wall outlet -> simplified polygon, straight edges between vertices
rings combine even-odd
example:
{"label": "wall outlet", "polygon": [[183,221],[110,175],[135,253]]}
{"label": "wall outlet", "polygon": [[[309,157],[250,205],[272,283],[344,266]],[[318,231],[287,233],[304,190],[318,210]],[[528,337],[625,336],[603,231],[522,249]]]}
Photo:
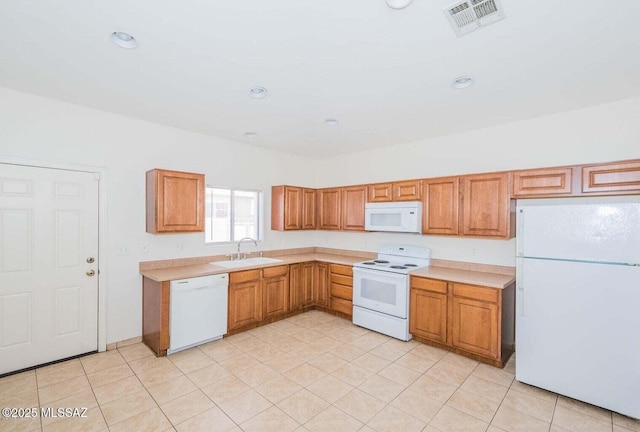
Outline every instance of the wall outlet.
{"label": "wall outlet", "polygon": [[126,256],[131,255],[131,251],[129,247],[127,246],[123,246],[118,249],[117,255],[120,256]]}
{"label": "wall outlet", "polygon": [[184,244],[182,243],[178,243],[176,246],[178,250],[183,250],[184,248]]}
{"label": "wall outlet", "polygon": [[147,254],[149,250],[148,245],[140,245],[140,252],[143,254]]}

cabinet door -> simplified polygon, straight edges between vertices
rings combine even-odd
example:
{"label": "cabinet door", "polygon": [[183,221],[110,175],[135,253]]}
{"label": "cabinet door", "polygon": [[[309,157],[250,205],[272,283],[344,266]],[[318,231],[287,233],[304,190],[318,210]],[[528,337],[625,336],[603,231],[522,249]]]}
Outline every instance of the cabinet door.
{"label": "cabinet door", "polygon": [[459,218],[459,177],[446,177],[448,178],[430,179],[424,181],[423,193],[424,197],[423,220],[423,234],[448,234],[453,235],[458,234]]}
{"label": "cabinet door", "polygon": [[262,320],[262,294],[261,283],[258,279],[253,281],[229,285],[229,298],[228,329],[232,330],[256,323]]}
{"label": "cabinet door", "polygon": [[472,175],[462,177],[463,186],[462,197],[462,210],[463,214],[462,221],[462,234],[474,236],[490,236],[508,238],[511,233],[511,223],[509,187],[509,173],[494,173],[490,174]]}
{"label": "cabinet door", "polygon": [[412,181],[394,182],[392,185],[393,191],[392,195],[393,197],[393,201],[419,201],[421,198],[421,191],[422,185],[420,180],[410,180]]}
{"label": "cabinet door", "polygon": [[318,263],[317,266],[316,276],[313,291],[314,302],[316,305],[328,307],[329,305],[329,265],[325,263]]}
{"label": "cabinet door", "polygon": [[447,294],[438,293],[412,288],[410,294],[410,313],[409,317],[410,331],[413,335],[443,343],[447,343]]}
{"label": "cabinet door", "polygon": [[526,170],[513,172],[513,188],[512,197],[518,197],[545,196],[566,195],[570,195],[572,191],[572,168],[551,168],[547,169],[542,169]]}
{"label": "cabinet door", "polygon": [[303,307],[306,306],[314,304],[314,289],[316,268],[316,264],[314,262],[302,263],[301,288],[301,303]]}
{"label": "cabinet door", "polygon": [[367,193],[367,185],[362,185],[343,188],[342,197],[343,204],[342,217],[342,229],[345,230],[364,231],[365,227],[365,205]]}
{"label": "cabinet door", "polygon": [[284,314],[288,311],[289,297],[289,291],[288,276],[281,276],[274,278],[266,279],[262,281],[263,302],[263,318],[268,318]]}
{"label": "cabinet door", "polygon": [[499,319],[499,309],[497,304],[475,299],[454,296],[451,297],[451,343],[455,347],[490,358],[497,359],[500,353],[499,348],[500,335],[499,330],[500,326]]}
{"label": "cabinet door", "polygon": [[382,183],[380,184],[372,184],[367,186],[368,193],[367,202],[385,202],[392,201],[393,190],[392,183]]}
{"label": "cabinet door", "polygon": [[287,186],[285,187],[284,208],[284,230],[298,230],[302,229],[302,194],[303,190],[301,188]]}
{"label": "cabinet door", "polygon": [[155,169],[147,172],[146,183],[146,213],[146,231],[150,233],[177,232],[204,232],[205,207],[204,203],[205,193],[204,175],[183,172]]}
{"label": "cabinet door", "polygon": [[327,188],[317,190],[317,204],[316,208],[318,217],[318,228],[322,230],[341,230],[341,188]]}
{"label": "cabinet door", "polygon": [[306,188],[302,190],[302,206],[301,210],[302,214],[302,229],[307,230],[311,230],[316,229],[316,193],[315,189],[308,189]]}
{"label": "cabinet door", "polygon": [[589,165],[582,167],[582,193],[607,192],[613,192],[636,193],[640,192],[640,160],[625,162],[594,165]]}
{"label": "cabinet door", "polygon": [[292,311],[299,310],[302,306],[303,291],[302,270],[302,264],[293,264],[289,266],[289,310]]}

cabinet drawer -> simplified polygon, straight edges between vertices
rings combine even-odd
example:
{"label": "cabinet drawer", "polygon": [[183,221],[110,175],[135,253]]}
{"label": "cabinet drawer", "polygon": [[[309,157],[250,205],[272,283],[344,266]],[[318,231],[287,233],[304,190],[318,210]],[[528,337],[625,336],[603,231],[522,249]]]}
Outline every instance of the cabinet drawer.
{"label": "cabinet drawer", "polygon": [[582,167],[582,192],[586,193],[595,192],[621,192],[640,191],[640,161],[632,161],[634,162],[617,163],[587,166]]}
{"label": "cabinet drawer", "polygon": [[268,278],[275,277],[283,275],[286,275],[288,272],[288,266],[286,265],[282,265],[284,266],[280,266],[270,267],[262,269],[262,274],[264,278]]}
{"label": "cabinet drawer", "polygon": [[239,283],[256,280],[260,280],[260,269],[252,270],[234,272],[229,273],[229,284]]}
{"label": "cabinet drawer", "polygon": [[447,283],[443,281],[413,276],[411,276],[411,288],[423,289],[424,290],[446,294],[447,292]]}
{"label": "cabinet drawer", "polygon": [[352,287],[333,283],[331,283],[330,292],[332,297],[336,297],[341,298],[347,300],[352,300],[353,294]]}
{"label": "cabinet drawer", "polygon": [[336,264],[332,264],[331,263],[330,268],[331,273],[341,274],[342,275],[349,276],[353,276],[353,267],[344,265]]}
{"label": "cabinet drawer", "polygon": [[337,274],[331,274],[330,279],[331,283],[335,283],[344,285],[348,286],[352,286],[353,284],[353,278],[350,276],[345,276]]}
{"label": "cabinet drawer", "polygon": [[352,315],[353,306],[351,301],[349,301],[334,297],[331,297],[330,304],[330,308],[335,311],[341,312],[348,315]]}
{"label": "cabinet drawer", "polygon": [[453,296],[465,297],[483,301],[497,303],[499,299],[499,294],[498,289],[470,285],[453,283]]}

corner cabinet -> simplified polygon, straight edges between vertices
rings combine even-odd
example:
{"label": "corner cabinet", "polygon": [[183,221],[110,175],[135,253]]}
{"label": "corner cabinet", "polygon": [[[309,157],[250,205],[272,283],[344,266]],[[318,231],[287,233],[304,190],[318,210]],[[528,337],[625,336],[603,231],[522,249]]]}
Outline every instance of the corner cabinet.
{"label": "corner cabinet", "polygon": [[316,193],[314,189],[305,188],[290,186],[272,186],[272,193],[271,222],[271,229],[280,231],[291,230],[297,230],[316,229],[316,218],[315,211]]}
{"label": "corner cabinet", "polygon": [[514,350],[515,336],[515,284],[511,284],[503,289],[456,283],[414,276],[411,275],[409,329],[416,340],[454,352],[502,368]]}
{"label": "corner cabinet", "polygon": [[462,215],[459,231],[463,236],[477,236],[503,238],[512,238],[515,234],[515,208],[510,198],[510,172],[461,176],[461,191],[462,199],[461,203]]}
{"label": "corner cabinet", "polygon": [[199,232],[204,232],[205,188],[205,182],[204,175],[191,173],[158,169],[154,169],[146,172],[146,232],[153,233]]}

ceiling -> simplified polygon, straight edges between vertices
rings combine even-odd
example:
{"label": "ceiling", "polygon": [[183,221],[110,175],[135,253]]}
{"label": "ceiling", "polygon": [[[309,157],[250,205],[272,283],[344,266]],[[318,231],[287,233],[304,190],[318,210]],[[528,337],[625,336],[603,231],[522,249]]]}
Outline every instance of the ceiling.
{"label": "ceiling", "polygon": [[[442,12],[453,0],[416,0],[404,10],[390,10],[383,0],[185,0],[181,1],[67,0],[61,2],[40,0],[0,1],[0,86],[197,132],[315,158],[415,141],[640,95],[640,25],[640,1],[624,0],[612,3],[588,0],[502,0],[506,19],[467,35],[457,38]],[[112,31],[130,32],[141,43],[137,49],[121,49],[109,41]],[[451,88],[452,79],[460,75],[471,75],[476,83],[464,91]],[[256,101],[247,95],[252,86],[264,86],[269,92],[268,97]],[[328,118],[339,119],[339,126],[328,126],[323,122]],[[246,131],[258,134],[252,139],[244,137]]]}

